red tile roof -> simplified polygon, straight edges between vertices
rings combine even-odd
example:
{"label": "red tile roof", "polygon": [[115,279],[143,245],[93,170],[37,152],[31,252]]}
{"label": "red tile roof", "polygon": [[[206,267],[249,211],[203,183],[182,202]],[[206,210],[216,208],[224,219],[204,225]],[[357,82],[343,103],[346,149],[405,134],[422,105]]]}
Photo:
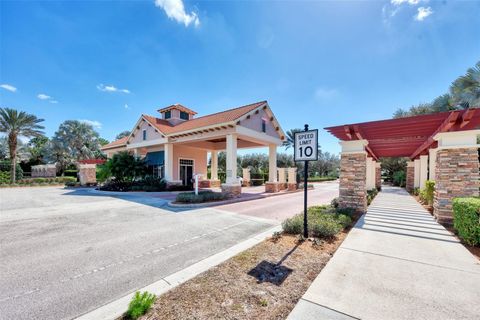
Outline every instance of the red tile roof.
{"label": "red tile roof", "polygon": [[160,113],[165,112],[172,109],[177,109],[184,112],[194,115],[198,113],[182,105],[177,103],[161,109],[157,110]]}
{"label": "red tile roof", "polygon": [[246,114],[267,103],[266,101],[259,102],[212,114],[196,118],[182,122],[176,125],[171,125],[168,121],[147,115],[142,115],[161,132],[167,135],[180,132],[221,124],[234,121]]}
{"label": "red tile roof", "polygon": [[[169,135],[175,133],[216,125],[218,125],[234,121],[240,118],[244,115],[266,104],[267,100],[239,107],[216,113],[196,118],[173,125],[166,120],[147,115],[142,115],[145,119],[157,128],[162,134]],[[127,141],[127,137],[120,139],[112,142],[102,147],[101,150],[125,146]]]}
{"label": "red tile roof", "polygon": [[114,141],[101,147],[100,149],[103,150],[107,149],[120,147],[125,146],[128,139],[128,136]]}

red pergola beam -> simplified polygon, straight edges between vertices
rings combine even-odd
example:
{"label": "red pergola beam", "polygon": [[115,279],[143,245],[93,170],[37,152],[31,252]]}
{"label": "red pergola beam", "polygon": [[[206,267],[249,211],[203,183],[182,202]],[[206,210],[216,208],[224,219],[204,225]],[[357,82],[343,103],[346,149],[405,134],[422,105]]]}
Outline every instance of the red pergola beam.
{"label": "red pergola beam", "polygon": [[[356,136],[359,140],[363,140],[364,138],[358,125],[354,125],[353,128],[354,132]],[[371,157],[377,161],[379,160],[378,158],[372,150],[367,144],[365,147],[365,148],[367,151],[371,156]]]}
{"label": "red pergola beam", "polygon": [[414,151],[410,157],[412,159],[414,159],[424,151],[424,150],[429,148],[434,142],[434,141],[433,137],[437,134],[441,132],[445,132],[447,131],[455,125],[459,116],[459,111],[453,111],[428,139]]}
{"label": "red pergola beam", "polygon": [[468,124],[473,117],[475,113],[476,109],[472,108],[470,109],[469,109],[464,113],[462,117],[462,121],[460,125],[460,128],[462,128]]}

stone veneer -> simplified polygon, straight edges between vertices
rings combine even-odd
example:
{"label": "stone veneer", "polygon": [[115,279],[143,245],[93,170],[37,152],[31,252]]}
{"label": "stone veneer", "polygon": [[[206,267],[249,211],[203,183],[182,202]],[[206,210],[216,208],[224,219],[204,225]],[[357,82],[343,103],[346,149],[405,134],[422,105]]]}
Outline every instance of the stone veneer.
{"label": "stone veneer", "polygon": [[440,223],[451,224],[453,220],[452,207],[452,199],[458,197],[479,196],[479,189],[480,185],[479,176],[479,161],[477,148],[460,148],[456,149],[438,149],[436,161],[434,205],[434,215]]}
{"label": "stone veneer", "polygon": [[236,197],[240,196],[241,192],[241,188],[242,188],[240,184],[222,184],[221,187],[222,192],[225,193],[226,193],[233,197]]}
{"label": "stone veneer", "polygon": [[375,170],[375,185],[377,189],[380,189],[381,187],[381,169],[380,167],[376,167]]}
{"label": "stone veneer", "polygon": [[283,183],[275,182],[266,182],[265,185],[265,192],[268,193],[275,193],[279,192],[279,191],[284,189],[284,188],[282,189]]}
{"label": "stone veneer", "polygon": [[95,184],[97,183],[96,176],[96,165],[94,164],[78,164],[78,175],[80,183],[82,186]]}
{"label": "stone veneer", "polygon": [[44,178],[51,177],[56,177],[56,175],[57,169],[55,164],[48,164],[46,165],[36,165],[31,167],[31,174],[32,178],[41,177],[46,177]]}
{"label": "stone veneer", "polygon": [[340,186],[339,208],[352,208],[361,212],[365,212],[367,208],[366,175],[366,153],[344,153],[341,155]]}
{"label": "stone veneer", "polygon": [[412,192],[414,189],[414,167],[412,166],[408,166],[407,164],[406,171],[406,189],[408,192]]}

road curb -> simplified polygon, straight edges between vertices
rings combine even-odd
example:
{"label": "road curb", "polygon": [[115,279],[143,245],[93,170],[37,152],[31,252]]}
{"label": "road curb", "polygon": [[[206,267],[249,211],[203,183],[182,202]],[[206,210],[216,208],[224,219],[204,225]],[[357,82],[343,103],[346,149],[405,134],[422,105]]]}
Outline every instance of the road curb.
{"label": "road curb", "polygon": [[198,275],[223,262],[243,251],[248,249],[263,241],[275,231],[281,231],[281,226],[276,226],[239,243],[225,250],[210,256],[188,267],[167,276],[147,286],[135,290],[131,293],[76,318],[78,320],[112,320],[121,316],[127,309],[130,301],[136,291],[148,291],[158,296],[193,278]]}

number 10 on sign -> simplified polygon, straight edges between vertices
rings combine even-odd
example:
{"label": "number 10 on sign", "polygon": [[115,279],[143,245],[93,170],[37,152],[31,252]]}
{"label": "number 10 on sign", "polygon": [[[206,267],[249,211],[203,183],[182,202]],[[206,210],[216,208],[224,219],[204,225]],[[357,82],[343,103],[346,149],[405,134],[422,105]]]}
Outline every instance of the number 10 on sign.
{"label": "number 10 on sign", "polygon": [[318,161],[318,130],[314,130],[302,131],[295,133],[294,151],[294,161]]}

